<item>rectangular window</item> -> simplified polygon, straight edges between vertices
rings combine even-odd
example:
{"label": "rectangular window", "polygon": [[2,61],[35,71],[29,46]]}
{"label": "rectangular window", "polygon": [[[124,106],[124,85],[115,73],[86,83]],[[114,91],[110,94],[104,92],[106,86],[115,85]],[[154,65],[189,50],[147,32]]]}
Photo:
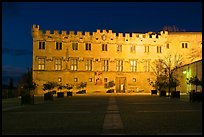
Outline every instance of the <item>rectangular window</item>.
{"label": "rectangular window", "polygon": [[74,82],[78,82],[78,78],[75,77],[74,80]]}
{"label": "rectangular window", "polygon": [[78,50],[78,43],[72,43],[72,50]]}
{"label": "rectangular window", "polygon": [[62,78],[60,77],[58,77],[58,82],[62,82]]}
{"label": "rectangular window", "polygon": [[62,42],[56,42],[56,50],[62,50]]}
{"label": "rectangular window", "polygon": [[130,71],[135,72],[136,72],[137,62],[137,60],[130,60]]}
{"label": "rectangular window", "polygon": [[92,70],[92,60],[85,60],[85,70],[90,71]]}
{"label": "rectangular window", "polygon": [[188,48],[188,43],[187,42],[183,42],[182,44],[182,48]]}
{"label": "rectangular window", "polygon": [[102,67],[103,71],[108,71],[109,65],[109,64],[108,60],[102,60]]}
{"label": "rectangular window", "polygon": [[119,71],[123,71],[123,60],[117,60],[116,65],[116,70]]}
{"label": "rectangular window", "polygon": [[104,82],[108,82],[108,78],[104,78]]}
{"label": "rectangular window", "polygon": [[144,60],[143,64],[144,66],[144,70],[145,72],[149,72],[150,70],[150,60]]}
{"label": "rectangular window", "polygon": [[70,66],[71,68],[70,69],[75,71],[76,69],[77,71],[78,65],[78,59],[71,59],[70,62]]}
{"label": "rectangular window", "polygon": [[45,70],[45,58],[38,58],[38,70]]}
{"label": "rectangular window", "polygon": [[169,43],[167,43],[166,46],[167,49],[169,49]]}
{"label": "rectangular window", "polygon": [[107,51],[107,44],[102,44],[102,51]]}
{"label": "rectangular window", "polygon": [[122,45],[118,44],[116,46],[116,51],[118,52],[122,52]]}
{"label": "rectangular window", "polygon": [[87,50],[91,50],[91,44],[90,43],[86,43],[85,46],[86,51]]}
{"label": "rectangular window", "polygon": [[87,79],[90,81],[88,82],[92,82],[92,78]]}
{"label": "rectangular window", "polygon": [[149,53],[149,46],[145,46],[145,53]]}
{"label": "rectangular window", "polygon": [[131,45],[130,48],[130,52],[136,52],[136,46],[135,45]]}
{"label": "rectangular window", "polygon": [[62,63],[61,59],[55,59],[55,70],[61,70],[62,68]]}
{"label": "rectangular window", "polygon": [[157,53],[161,53],[161,46],[157,46]]}
{"label": "rectangular window", "polygon": [[39,42],[39,49],[45,49],[45,42]]}
{"label": "rectangular window", "polygon": [[133,78],[132,81],[135,82],[136,82],[136,78]]}

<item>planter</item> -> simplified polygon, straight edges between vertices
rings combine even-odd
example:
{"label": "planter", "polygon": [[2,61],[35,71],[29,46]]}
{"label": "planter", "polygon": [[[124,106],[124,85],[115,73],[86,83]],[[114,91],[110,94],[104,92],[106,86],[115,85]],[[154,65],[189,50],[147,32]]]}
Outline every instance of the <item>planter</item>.
{"label": "planter", "polygon": [[155,94],[156,96],[157,94],[157,90],[151,90],[151,95]]}
{"label": "planter", "polygon": [[166,91],[165,90],[161,90],[160,92],[160,96],[162,96],[166,97]]}
{"label": "planter", "polygon": [[72,92],[67,92],[67,96],[72,96]]}
{"label": "planter", "polygon": [[53,93],[52,92],[48,92],[44,94],[44,100],[47,101],[53,101],[54,100],[53,97]]}
{"label": "planter", "polygon": [[64,96],[64,92],[57,92],[57,98],[63,98]]}
{"label": "planter", "polygon": [[194,90],[190,92],[189,96],[190,102],[202,102],[202,92],[195,92],[195,90]]}
{"label": "planter", "polygon": [[173,91],[171,94],[171,98],[180,98],[180,91]]}
{"label": "planter", "polygon": [[75,93],[77,94],[86,94],[86,90],[81,90],[77,92]]}
{"label": "planter", "polygon": [[27,94],[21,95],[21,102],[22,106],[24,104],[34,104],[34,95],[29,93]]}
{"label": "planter", "polygon": [[114,93],[114,89],[110,89],[105,92],[107,93]]}

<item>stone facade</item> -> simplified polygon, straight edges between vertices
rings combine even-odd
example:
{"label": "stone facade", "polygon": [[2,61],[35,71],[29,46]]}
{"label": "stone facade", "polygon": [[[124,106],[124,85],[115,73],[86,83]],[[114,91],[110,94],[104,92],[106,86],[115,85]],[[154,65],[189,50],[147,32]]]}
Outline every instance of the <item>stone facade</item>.
{"label": "stone facade", "polygon": [[[32,29],[33,47],[33,79],[38,84],[38,88],[36,90],[36,94],[43,94],[42,85],[48,81],[52,81],[64,84],[71,84],[76,85],[81,82],[87,82],[87,88],[86,86],[87,93],[92,93],[97,91],[103,93],[107,91],[104,85],[110,81],[115,81],[115,92],[119,93],[138,92],[150,92],[152,88],[147,81],[148,78],[153,75],[152,70],[152,62],[157,59],[162,58],[170,54],[174,55],[176,54],[180,54],[184,60],[182,64],[187,64],[197,60],[202,59],[202,32],[171,32],[163,31],[156,33],[150,32],[142,34],[143,33],[120,33],[116,34],[111,30],[98,30],[92,33],[88,32],[83,33],[79,31],[78,32],[70,31],[68,32],[62,30],[60,34],[56,29],[52,34],[49,29],[44,32],[40,29],[39,25],[33,25]],[[73,92],[78,91],[74,87]]]}

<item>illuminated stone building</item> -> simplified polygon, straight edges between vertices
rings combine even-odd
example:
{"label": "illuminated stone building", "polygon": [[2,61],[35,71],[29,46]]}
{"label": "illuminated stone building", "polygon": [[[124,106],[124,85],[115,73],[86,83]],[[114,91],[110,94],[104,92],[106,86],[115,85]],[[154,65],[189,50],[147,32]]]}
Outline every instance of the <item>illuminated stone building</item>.
{"label": "illuminated stone building", "polygon": [[[115,93],[142,92],[149,92],[152,88],[146,79],[153,75],[151,65],[154,60],[164,57],[169,54],[181,54],[184,60],[183,64],[187,64],[197,60],[202,59],[202,32],[171,32],[163,31],[156,33],[151,32],[143,33],[115,33],[111,30],[96,30],[96,32],[87,32],[83,33],[80,31],[75,32],[73,31],[64,31],[58,32],[56,29],[52,34],[50,30],[42,31],[38,25],[33,25],[32,29],[33,47],[33,79],[38,84],[38,88],[36,90],[36,94],[42,94],[43,92],[42,87],[45,82],[50,81],[54,81],[65,85],[66,83],[75,85],[81,82],[87,82],[87,86],[86,89],[87,93],[99,92],[100,94],[106,93],[107,90],[104,85],[110,81],[114,81],[116,85],[115,86]],[[197,56],[192,59],[191,55],[192,51],[198,51]],[[77,91],[74,87],[73,92]]]}

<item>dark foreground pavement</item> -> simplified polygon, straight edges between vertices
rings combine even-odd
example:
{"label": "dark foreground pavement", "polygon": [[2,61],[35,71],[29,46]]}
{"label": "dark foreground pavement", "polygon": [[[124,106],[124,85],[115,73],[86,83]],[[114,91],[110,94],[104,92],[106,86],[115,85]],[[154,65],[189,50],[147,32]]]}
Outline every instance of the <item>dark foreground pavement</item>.
{"label": "dark foreground pavement", "polygon": [[23,135],[202,135],[202,102],[195,102],[191,103],[182,99],[171,99],[168,97],[160,97],[156,95],[153,96],[149,95],[113,95],[111,94],[106,96],[98,95],[90,96],[83,95],[60,98],[54,98],[54,101],[43,101],[43,97],[35,97],[35,105],[20,105],[20,99],[7,99],[2,101],[2,134],[5,135],[16,134]]}

